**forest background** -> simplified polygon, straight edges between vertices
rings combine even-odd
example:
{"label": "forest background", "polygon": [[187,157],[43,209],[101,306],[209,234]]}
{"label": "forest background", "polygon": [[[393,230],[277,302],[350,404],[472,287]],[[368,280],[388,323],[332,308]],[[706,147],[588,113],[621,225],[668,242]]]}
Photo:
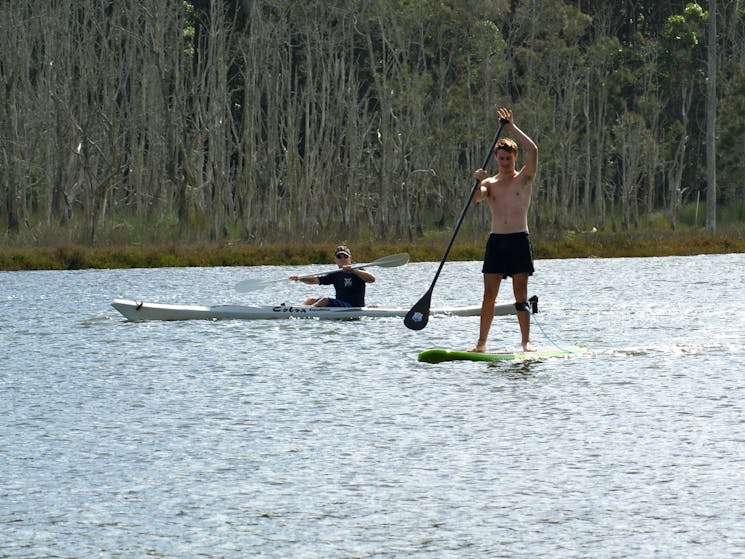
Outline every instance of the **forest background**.
{"label": "forest background", "polygon": [[[123,264],[214,263],[264,263],[272,261],[328,260],[328,246],[345,241],[363,246],[363,257],[408,246],[415,257],[439,259],[497,126],[496,107],[512,107],[517,124],[539,144],[540,164],[530,216],[531,233],[542,241],[544,256],[653,254],[671,242],[668,252],[745,251],[745,10],[742,0],[693,3],[669,0],[214,0],[17,0],[0,2],[0,233],[0,269],[62,265],[113,265],[100,251],[115,250]],[[716,228],[706,226],[708,53],[716,55]],[[489,225],[488,211],[478,205],[463,224],[464,257],[479,257]],[[716,4],[716,44],[707,45],[708,9]]]}

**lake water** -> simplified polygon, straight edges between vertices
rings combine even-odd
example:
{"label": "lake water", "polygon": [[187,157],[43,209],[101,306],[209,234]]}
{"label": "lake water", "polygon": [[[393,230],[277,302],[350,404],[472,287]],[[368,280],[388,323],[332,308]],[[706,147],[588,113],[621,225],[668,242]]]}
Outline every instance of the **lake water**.
{"label": "lake water", "polygon": [[[244,321],[126,322],[109,304],[116,297],[167,303],[295,303],[326,288],[283,282],[271,289],[241,295],[233,289],[237,280],[326,271],[329,267],[258,267],[20,272],[0,273],[0,558],[189,558],[493,558],[497,557],[606,558],[729,558],[745,554],[745,254],[690,257],[537,261],[529,292],[541,297],[531,336],[538,347],[588,345],[587,355],[525,363],[418,363],[417,352],[430,347],[467,348],[477,338],[478,318],[433,318],[422,332],[407,331],[401,319]],[[418,263],[399,268],[371,268],[379,281],[368,288],[368,304],[411,307],[428,289],[438,263]],[[432,307],[480,303],[480,262],[446,263],[434,291]],[[520,339],[515,316],[495,318],[490,344],[492,350],[516,348]],[[505,281],[498,301],[511,302],[511,284]]]}

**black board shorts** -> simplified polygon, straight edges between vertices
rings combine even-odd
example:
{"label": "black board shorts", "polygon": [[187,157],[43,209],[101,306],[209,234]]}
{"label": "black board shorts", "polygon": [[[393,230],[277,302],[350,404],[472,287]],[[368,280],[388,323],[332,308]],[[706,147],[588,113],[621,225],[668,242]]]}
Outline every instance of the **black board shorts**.
{"label": "black board shorts", "polygon": [[517,233],[503,234],[491,233],[487,240],[482,273],[502,274],[504,278],[520,273],[526,273],[531,276],[534,272],[532,248],[528,232],[519,232]]}

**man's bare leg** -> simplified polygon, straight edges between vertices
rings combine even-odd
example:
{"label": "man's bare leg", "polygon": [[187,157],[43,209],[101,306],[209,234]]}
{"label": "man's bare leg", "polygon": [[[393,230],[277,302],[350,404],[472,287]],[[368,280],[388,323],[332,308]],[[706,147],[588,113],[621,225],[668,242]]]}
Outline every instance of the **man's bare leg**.
{"label": "man's bare leg", "polygon": [[484,290],[480,318],[480,323],[479,338],[475,346],[474,346],[467,351],[471,352],[486,352],[486,344],[494,315],[494,308],[502,277],[501,274],[484,274]]}
{"label": "man's bare leg", "polygon": [[[536,350],[530,345],[530,315],[529,310],[522,310],[518,309],[517,312],[518,321],[521,333],[521,341],[524,352],[531,352]],[[513,284],[513,291],[516,303],[525,303],[527,306],[528,277],[527,273],[514,274],[512,278]]]}
{"label": "man's bare leg", "polygon": [[325,296],[315,301],[317,302],[312,304],[312,306],[317,307],[326,307],[328,303],[329,297]]}

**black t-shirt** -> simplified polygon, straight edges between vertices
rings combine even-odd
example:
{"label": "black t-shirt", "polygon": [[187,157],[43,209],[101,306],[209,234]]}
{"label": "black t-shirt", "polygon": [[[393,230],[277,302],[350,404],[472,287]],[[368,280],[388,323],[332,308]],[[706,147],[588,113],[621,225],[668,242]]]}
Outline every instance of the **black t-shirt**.
{"label": "black t-shirt", "polygon": [[366,282],[353,273],[344,272],[340,270],[320,277],[318,282],[322,285],[334,285],[336,293],[335,298],[345,302],[354,307],[361,307],[365,306],[365,298]]}

